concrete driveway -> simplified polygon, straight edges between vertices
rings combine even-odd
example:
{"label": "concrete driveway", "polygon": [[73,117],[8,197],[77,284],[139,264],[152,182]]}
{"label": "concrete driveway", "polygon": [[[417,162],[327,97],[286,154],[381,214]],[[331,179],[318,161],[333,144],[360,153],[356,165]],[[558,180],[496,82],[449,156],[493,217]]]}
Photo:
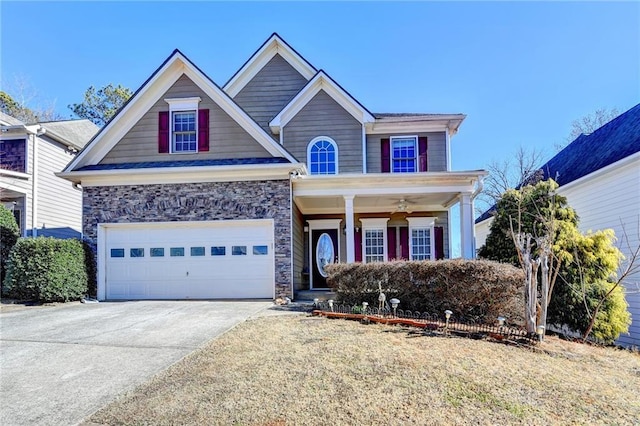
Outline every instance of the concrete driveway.
{"label": "concrete driveway", "polygon": [[217,336],[253,315],[273,305],[271,301],[133,301],[87,304],[78,303],[46,307],[36,307],[0,313],[0,425],[70,425],[77,424],[120,394],[142,383]]}

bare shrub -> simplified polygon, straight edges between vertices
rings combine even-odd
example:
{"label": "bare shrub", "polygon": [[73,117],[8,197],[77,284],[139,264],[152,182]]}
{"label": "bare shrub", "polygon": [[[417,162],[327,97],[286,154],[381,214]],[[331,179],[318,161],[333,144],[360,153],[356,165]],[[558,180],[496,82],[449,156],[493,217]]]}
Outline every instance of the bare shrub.
{"label": "bare shrub", "polygon": [[338,295],[338,301],[347,304],[360,304],[364,301],[375,307],[378,303],[379,283],[388,300],[398,298],[401,302],[400,309],[441,314],[444,310],[451,309],[455,316],[482,322],[493,322],[499,316],[506,316],[511,324],[523,324],[524,303],[523,272],[511,265],[482,260],[461,260],[424,261],[398,261],[370,263],[332,264],[325,267],[329,275],[328,280],[329,284]]}

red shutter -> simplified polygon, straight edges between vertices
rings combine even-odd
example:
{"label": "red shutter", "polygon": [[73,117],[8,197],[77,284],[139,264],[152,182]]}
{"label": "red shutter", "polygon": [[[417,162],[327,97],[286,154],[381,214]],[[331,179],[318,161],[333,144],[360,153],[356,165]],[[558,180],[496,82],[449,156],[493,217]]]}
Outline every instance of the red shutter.
{"label": "red shutter", "polygon": [[390,138],[381,139],[381,173],[389,173],[390,171],[391,156],[390,149]]}
{"label": "red shutter", "polygon": [[425,172],[428,170],[427,155],[427,148],[428,144],[427,141],[427,137],[419,137],[418,145],[419,163],[419,172]]}
{"label": "red shutter", "polygon": [[356,262],[362,262],[362,229],[360,228],[354,231],[354,237],[355,259]]}
{"label": "red shutter", "polygon": [[434,227],[435,250],[435,256],[437,260],[444,259],[444,238],[443,227]]}
{"label": "red shutter", "polygon": [[158,153],[169,153],[169,135],[170,131],[169,116],[169,111],[160,111],[159,114],[158,140]]}
{"label": "red shutter", "polygon": [[401,227],[400,230],[401,255],[402,259],[409,260],[409,236],[408,227]]}
{"label": "red shutter", "polygon": [[209,109],[199,109],[198,112],[198,152],[205,152],[209,151]]}
{"label": "red shutter", "polygon": [[388,260],[397,259],[396,246],[396,227],[387,227],[387,248]]}

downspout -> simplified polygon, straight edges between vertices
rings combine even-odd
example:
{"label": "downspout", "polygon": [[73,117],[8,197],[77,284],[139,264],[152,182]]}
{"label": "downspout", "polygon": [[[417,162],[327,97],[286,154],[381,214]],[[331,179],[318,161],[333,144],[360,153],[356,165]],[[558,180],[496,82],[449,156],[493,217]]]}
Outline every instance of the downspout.
{"label": "downspout", "polygon": [[363,174],[367,174],[367,157],[366,140],[366,136],[365,123],[362,123],[362,170]]}
{"label": "downspout", "polygon": [[37,131],[32,134],[33,142],[33,151],[32,186],[32,238],[37,238],[37,228],[38,218],[37,214],[38,206],[38,142],[38,137],[44,134],[47,130],[39,126]]}

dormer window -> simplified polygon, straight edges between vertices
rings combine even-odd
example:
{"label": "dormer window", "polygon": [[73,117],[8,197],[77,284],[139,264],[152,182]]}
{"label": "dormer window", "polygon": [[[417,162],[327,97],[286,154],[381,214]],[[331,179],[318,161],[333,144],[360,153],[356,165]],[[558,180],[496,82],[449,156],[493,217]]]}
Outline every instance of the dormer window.
{"label": "dormer window", "polygon": [[178,98],[164,99],[169,105],[169,111],[161,111],[159,114],[159,153],[193,153],[209,151],[209,109],[197,109],[202,98],[196,97],[190,98]]}

